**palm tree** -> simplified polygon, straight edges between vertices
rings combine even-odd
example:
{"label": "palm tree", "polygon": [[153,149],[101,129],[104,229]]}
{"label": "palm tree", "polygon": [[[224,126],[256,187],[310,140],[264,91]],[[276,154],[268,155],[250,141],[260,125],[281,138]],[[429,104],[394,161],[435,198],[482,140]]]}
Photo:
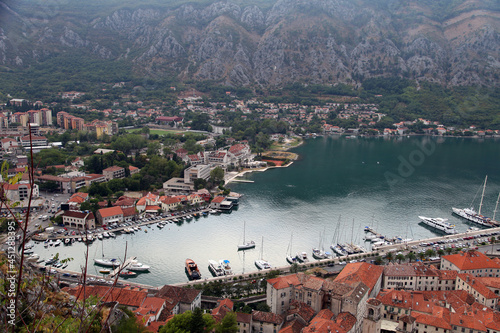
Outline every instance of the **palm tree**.
{"label": "palm tree", "polygon": [[417,257],[413,251],[409,252],[406,256],[406,257],[409,261],[411,263],[414,259],[415,261]]}
{"label": "palm tree", "polygon": [[449,256],[453,250],[451,247],[447,247],[446,246],[445,251]]}
{"label": "palm tree", "polygon": [[437,252],[437,253],[440,257],[444,255],[445,253],[446,252],[442,249],[438,249]]}
{"label": "palm tree", "polygon": [[400,253],[398,253],[395,258],[397,260],[398,260],[399,265],[403,259],[403,261],[404,261],[406,257],[405,256],[404,254]]}
{"label": "palm tree", "polygon": [[394,260],[394,256],[392,252],[388,252],[385,257],[385,259],[389,261],[389,263],[393,261],[391,260]]}
{"label": "palm tree", "polygon": [[425,251],[425,255],[428,257],[432,257],[435,256],[436,252],[431,248],[432,249],[428,249]]}
{"label": "palm tree", "polygon": [[424,252],[419,252],[418,255],[419,259],[422,261],[424,260],[425,256],[426,256]]}
{"label": "palm tree", "polygon": [[374,263],[376,264],[374,265],[381,265],[383,264],[383,260],[381,256],[377,256],[375,259]]}

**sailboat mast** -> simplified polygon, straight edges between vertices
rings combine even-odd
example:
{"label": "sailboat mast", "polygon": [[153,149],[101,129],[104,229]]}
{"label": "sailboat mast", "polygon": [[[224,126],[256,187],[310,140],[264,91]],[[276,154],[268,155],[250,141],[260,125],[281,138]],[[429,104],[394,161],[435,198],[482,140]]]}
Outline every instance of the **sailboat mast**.
{"label": "sailboat mast", "polygon": [[487,175],[486,175],[483,187],[481,199],[480,203],[479,208],[478,214],[481,215],[481,211],[483,203],[484,194],[487,180]]}
{"label": "sailboat mast", "polygon": [[497,211],[498,206],[500,199],[500,191],[497,199],[495,208],[493,216],[493,221],[497,221],[495,219]]}

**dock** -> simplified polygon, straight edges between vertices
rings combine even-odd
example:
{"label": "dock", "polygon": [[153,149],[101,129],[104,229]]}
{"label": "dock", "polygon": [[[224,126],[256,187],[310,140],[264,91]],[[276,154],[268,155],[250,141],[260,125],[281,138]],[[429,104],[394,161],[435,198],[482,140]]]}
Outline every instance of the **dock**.
{"label": "dock", "polygon": [[113,278],[130,265],[132,261],[136,260],[136,257],[134,256],[125,260],[125,262],[118,267],[113,270],[109,275],[110,278]]}
{"label": "dock", "polygon": [[252,180],[236,179],[232,179],[231,182],[244,183],[254,183],[254,181]]}

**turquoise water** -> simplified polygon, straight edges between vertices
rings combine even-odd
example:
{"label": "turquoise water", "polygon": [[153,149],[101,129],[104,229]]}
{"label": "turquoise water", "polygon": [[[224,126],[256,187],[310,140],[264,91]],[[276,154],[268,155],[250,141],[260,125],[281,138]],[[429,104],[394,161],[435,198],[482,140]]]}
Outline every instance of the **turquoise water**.
{"label": "turquoise water", "polygon": [[[369,225],[387,236],[399,236],[417,239],[430,237],[437,234],[419,224],[418,215],[449,218],[459,231],[465,231],[470,225],[451,214],[451,206],[468,207],[476,196],[475,207],[479,205],[480,188],[485,176],[488,175],[483,211],[486,215],[492,215],[500,188],[499,140],[415,137],[405,138],[365,138],[349,139],[337,137],[326,137],[308,140],[294,151],[302,156],[288,168],[278,168],[246,175],[253,183],[231,183],[231,189],[244,195],[237,210],[231,213],[199,218],[179,225],[169,224],[161,230],[154,226],[146,233],[142,230],[134,235],[121,235],[115,239],[94,242],[89,249],[89,258],[100,257],[103,251],[106,256],[123,256],[127,243],[127,256],[136,255],[140,261],[151,266],[151,272],[139,275],[134,281],[155,286],[188,281],[184,271],[184,260],[189,257],[198,263],[203,277],[209,277],[208,260],[229,259],[236,273],[255,271],[254,261],[262,256],[274,266],[285,266],[287,250],[292,238],[292,253],[307,251],[312,259],[311,249],[323,245],[326,250],[334,239],[363,244],[364,226]],[[84,263],[85,247],[78,242],[71,246],[46,249],[37,244],[35,252],[47,259],[54,251],[74,259],[67,269],[78,270]],[[246,239],[256,241],[256,249],[237,252],[237,244],[242,242],[244,220],[246,224]],[[96,273],[95,267],[90,262],[89,273]]]}

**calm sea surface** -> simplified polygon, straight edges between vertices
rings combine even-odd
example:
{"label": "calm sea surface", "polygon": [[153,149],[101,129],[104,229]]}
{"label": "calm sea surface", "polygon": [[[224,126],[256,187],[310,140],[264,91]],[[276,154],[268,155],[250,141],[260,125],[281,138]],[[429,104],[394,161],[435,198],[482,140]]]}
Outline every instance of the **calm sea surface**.
{"label": "calm sea surface", "polygon": [[[209,277],[208,260],[228,259],[236,273],[255,271],[254,261],[262,256],[274,266],[286,265],[286,255],[291,242],[292,253],[307,251],[312,260],[311,250],[314,246],[327,249],[334,240],[363,244],[363,228],[368,225],[385,235],[417,239],[430,237],[437,234],[419,224],[418,215],[448,218],[462,232],[471,225],[451,215],[451,206],[463,208],[471,205],[475,197],[474,206],[479,207],[480,189],[486,175],[488,179],[483,208],[484,215],[492,215],[500,188],[500,140],[416,137],[404,138],[352,138],[326,137],[308,140],[294,151],[301,155],[289,168],[280,168],[245,175],[255,183],[231,183],[231,189],[244,195],[237,210],[231,213],[199,218],[179,225],[173,223],[160,230],[155,226],[131,235],[121,235],[114,239],[94,242],[89,249],[89,258],[119,256],[123,258],[127,243],[127,256],[137,256],[139,261],[152,266],[150,273],[141,274],[132,281],[156,286],[187,281],[184,269],[184,260],[189,257],[198,263],[203,277]],[[47,259],[51,253],[59,252],[61,256],[74,258],[67,269],[79,271],[84,262],[85,246],[79,242],[72,245],[46,249],[39,243],[34,251]],[[244,221],[246,225],[246,239],[256,241],[256,249],[237,252],[237,245],[243,241]],[[88,272],[94,274],[98,271],[90,259]]]}

